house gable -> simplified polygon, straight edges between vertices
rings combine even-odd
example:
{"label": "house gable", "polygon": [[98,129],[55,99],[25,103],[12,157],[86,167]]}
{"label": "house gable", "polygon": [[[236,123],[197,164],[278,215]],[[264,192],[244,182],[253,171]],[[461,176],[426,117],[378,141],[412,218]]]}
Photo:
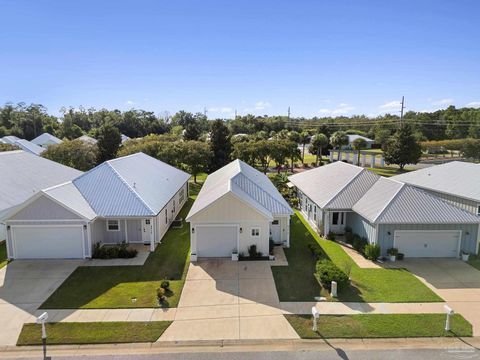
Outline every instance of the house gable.
{"label": "house gable", "polygon": [[39,197],[12,216],[9,220],[78,220],[82,218],[73,212],[62,206],[53,200],[44,195],[39,196]]}

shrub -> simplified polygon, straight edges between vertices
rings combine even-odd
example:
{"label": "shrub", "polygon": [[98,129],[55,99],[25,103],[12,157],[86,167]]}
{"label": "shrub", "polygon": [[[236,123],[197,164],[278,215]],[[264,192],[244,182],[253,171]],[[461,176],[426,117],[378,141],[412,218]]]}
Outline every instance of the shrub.
{"label": "shrub", "polygon": [[164,288],[160,287],[157,290],[157,298],[161,301],[165,299],[165,295],[166,291]]}
{"label": "shrub", "polygon": [[256,258],[257,256],[257,248],[255,244],[251,245],[248,248],[249,257],[252,258]]}
{"label": "shrub", "polygon": [[404,254],[402,253],[398,253],[397,256],[397,260],[403,260],[404,256]]}
{"label": "shrub", "polygon": [[272,255],[273,255],[273,251],[275,244],[273,240],[271,238],[269,241],[269,254]]}
{"label": "shrub", "polygon": [[364,248],[364,254],[367,259],[374,261],[378,259],[381,253],[380,246],[376,244],[366,244]]}
{"label": "shrub", "polygon": [[356,234],[355,233],[353,239],[352,244],[353,248],[358,252],[363,253],[364,248],[367,243],[367,241]]}
{"label": "shrub", "polygon": [[348,285],[348,276],[339,268],[331,261],[326,259],[318,261],[316,265],[316,274],[322,286],[330,290],[332,281],[336,281],[338,286],[341,288],[344,286]]}
{"label": "shrub", "polygon": [[345,235],[345,240],[347,244],[353,245],[354,235],[352,232],[346,232]]}
{"label": "shrub", "polygon": [[397,256],[398,254],[398,249],[396,248],[390,248],[387,250],[387,254],[390,256]]}
{"label": "shrub", "polygon": [[127,258],[132,258],[136,256],[138,252],[134,249],[128,249],[128,243],[123,242],[119,245],[115,246],[102,246],[100,242],[97,242],[94,246],[93,252],[92,254],[92,258],[103,259]]}
{"label": "shrub", "polygon": [[335,232],[331,231],[330,230],[326,237],[327,240],[335,241],[336,237],[336,236]]}
{"label": "shrub", "polygon": [[170,286],[170,282],[167,280],[165,280],[161,282],[160,288],[167,290],[168,290]]}

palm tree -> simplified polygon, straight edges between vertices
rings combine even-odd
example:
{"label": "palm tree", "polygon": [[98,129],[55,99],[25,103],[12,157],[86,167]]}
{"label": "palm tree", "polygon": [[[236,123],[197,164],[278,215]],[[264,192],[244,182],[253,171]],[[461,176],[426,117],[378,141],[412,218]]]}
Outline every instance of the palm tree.
{"label": "palm tree", "polygon": [[[324,148],[328,145],[329,141],[327,136],[321,133],[317,134],[312,137],[311,142],[310,151],[316,154],[316,166],[318,166],[319,164],[319,157],[321,158],[323,148]],[[320,161],[320,165],[321,167],[321,159]]]}
{"label": "palm tree", "polygon": [[341,154],[340,150],[342,146],[347,145],[348,145],[348,137],[346,133],[342,131],[338,131],[334,133],[333,133],[331,137],[330,138],[330,142],[333,147],[338,149],[338,159],[336,160],[340,161],[340,154]]}
{"label": "palm tree", "polygon": [[305,146],[310,142],[310,134],[306,131],[302,131],[300,134],[299,143],[302,144],[303,147],[302,152],[302,163],[304,163]]}
{"label": "palm tree", "polygon": [[352,144],[352,148],[355,150],[357,150],[357,165],[361,164],[360,163],[360,154],[362,149],[366,149],[367,147],[367,143],[365,139],[360,137],[356,139],[355,139]]}

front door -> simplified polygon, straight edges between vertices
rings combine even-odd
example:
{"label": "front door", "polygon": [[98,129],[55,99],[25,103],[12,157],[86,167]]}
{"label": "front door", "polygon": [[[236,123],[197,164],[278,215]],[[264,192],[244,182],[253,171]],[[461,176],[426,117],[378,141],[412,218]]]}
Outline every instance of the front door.
{"label": "front door", "polygon": [[331,231],[338,234],[343,234],[345,231],[346,212],[332,212],[330,218],[330,231]]}
{"label": "front door", "polygon": [[270,227],[271,239],[272,239],[274,243],[278,244],[281,243],[281,229],[280,222],[279,220],[275,220],[271,223]]}
{"label": "front door", "polygon": [[151,219],[143,219],[142,222],[142,239],[143,243],[149,244],[153,238],[153,224]]}

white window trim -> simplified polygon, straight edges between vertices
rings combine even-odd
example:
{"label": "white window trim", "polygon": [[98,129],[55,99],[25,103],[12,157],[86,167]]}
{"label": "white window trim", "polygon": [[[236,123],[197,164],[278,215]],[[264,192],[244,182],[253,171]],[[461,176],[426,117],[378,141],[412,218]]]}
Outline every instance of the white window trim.
{"label": "white window trim", "polygon": [[[120,230],[120,221],[117,219],[107,219],[106,222],[106,227],[107,231],[112,232],[119,232]],[[116,221],[117,223],[117,229],[110,229],[109,226],[109,221]]]}
{"label": "white window trim", "polygon": [[[250,230],[250,236],[256,238],[260,237],[260,227],[251,227]],[[258,230],[258,235],[254,235],[253,232],[254,230]]]}

